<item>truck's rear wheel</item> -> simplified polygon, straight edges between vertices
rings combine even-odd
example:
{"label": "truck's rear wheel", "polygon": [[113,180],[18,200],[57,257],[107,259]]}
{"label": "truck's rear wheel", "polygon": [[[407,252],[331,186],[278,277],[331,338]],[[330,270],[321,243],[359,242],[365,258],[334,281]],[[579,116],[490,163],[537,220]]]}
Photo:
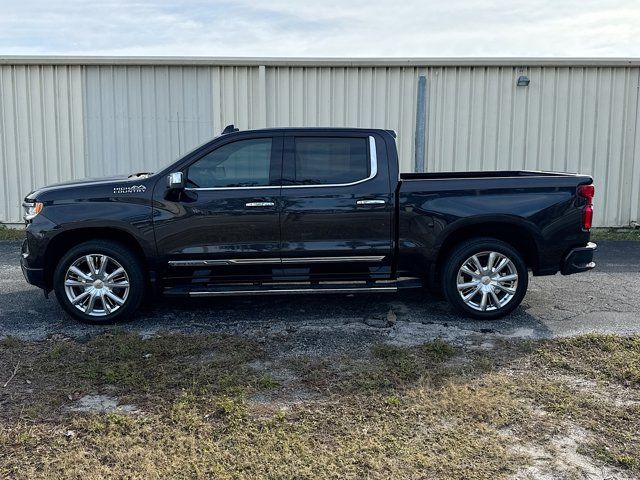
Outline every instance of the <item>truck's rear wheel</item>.
{"label": "truck's rear wheel", "polygon": [[510,245],[497,239],[479,238],[463,242],[451,252],[443,269],[443,291],[448,301],[458,310],[465,315],[480,319],[495,319],[509,314],[522,302],[528,286],[528,274],[526,265],[521,255]]}
{"label": "truck's rear wheel", "polygon": [[140,305],[144,295],[145,282],[140,263],[136,255],[123,245],[116,242],[104,240],[96,240],[83,243],[74,247],[60,260],[54,273],[54,288],[56,296],[62,307],[73,317],[81,321],[91,323],[109,323],[129,319]]}

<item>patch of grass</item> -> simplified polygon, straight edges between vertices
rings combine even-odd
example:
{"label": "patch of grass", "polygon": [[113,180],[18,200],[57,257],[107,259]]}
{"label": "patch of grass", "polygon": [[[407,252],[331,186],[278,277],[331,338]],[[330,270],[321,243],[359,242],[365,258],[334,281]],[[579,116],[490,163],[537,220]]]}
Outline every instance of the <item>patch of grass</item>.
{"label": "patch of grass", "polygon": [[603,463],[613,465],[628,470],[640,470],[640,459],[637,455],[637,452],[633,453],[623,453],[612,451],[608,445],[596,444],[590,449],[583,449],[583,452],[590,455],[599,460]]}
{"label": "patch of grass", "polygon": [[[132,395],[141,397],[139,401],[152,406],[170,403],[184,391],[199,393],[233,394],[261,389],[265,386],[264,374],[259,374],[249,367],[248,363],[263,356],[261,349],[251,341],[230,336],[216,335],[191,336],[167,334],[145,340],[134,333],[116,332],[95,336],[86,343],[61,340],[53,340],[18,349],[0,343],[0,366],[9,369],[17,362],[21,362],[20,377],[38,387],[36,391],[28,395],[28,407],[39,404],[41,409],[54,411],[80,393],[107,389],[115,395]],[[15,407],[26,411],[23,406],[16,402]],[[5,412],[11,414],[11,408]]]}
{"label": "patch of grass", "polygon": [[487,373],[494,371],[496,367],[496,360],[492,356],[484,354],[479,354],[474,356],[472,366],[473,369],[480,372]]}
{"label": "patch of grass", "polygon": [[640,228],[633,229],[627,228],[596,228],[591,231],[591,237],[592,241],[600,241],[604,240],[619,241],[627,240],[636,241],[640,241]]}
{"label": "patch of grass", "polygon": [[[81,341],[16,342],[10,338],[0,342],[0,372],[7,372],[19,360],[22,366],[13,382],[0,391],[0,478],[277,478],[316,479],[368,478],[373,479],[404,478],[452,479],[517,477],[531,459],[516,446],[531,443],[544,450],[549,439],[572,428],[586,433],[577,439],[579,452],[594,462],[640,475],[640,403],[607,401],[608,390],[598,382],[616,382],[616,388],[638,393],[640,387],[633,374],[638,353],[637,337],[586,336],[573,339],[533,342],[498,342],[491,351],[456,348],[441,340],[410,348],[378,344],[367,355],[324,358],[272,358],[246,338],[217,335],[190,336],[167,334],[145,340],[132,333],[116,332]],[[105,393],[142,408],[141,414],[71,412],[65,409],[86,393]],[[306,401],[290,401],[287,390],[317,392]],[[271,368],[296,372],[281,390],[276,374]],[[273,404],[252,401],[254,393],[272,389]],[[550,477],[568,477],[554,462],[549,462]],[[588,389],[579,381],[590,377]],[[256,361],[267,366],[256,371]]]}
{"label": "patch of grass", "polygon": [[586,335],[574,338],[561,339],[545,344],[544,348],[540,349],[534,359],[537,365],[547,368],[558,369],[595,379],[601,379],[618,382],[624,385],[636,387],[640,386],[640,337],[625,337],[610,335]]}
{"label": "patch of grass", "polygon": [[517,383],[518,390],[523,394],[530,398],[538,405],[544,407],[545,410],[559,416],[573,416],[579,413],[580,408],[585,406],[581,403],[581,399],[577,390],[570,387],[561,382],[542,377],[538,378],[527,376],[522,381]]}
{"label": "patch of grass", "polygon": [[7,228],[7,225],[0,224],[0,241],[5,240],[23,240],[25,237],[25,233],[23,229],[19,229]]}
{"label": "patch of grass", "polygon": [[440,339],[436,339],[434,341],[426,343],[417,347],[417,351],[418,355],[432,362],[443,362],[448,360],[454,356],[456,351],[450,344]]}
{"label": "patch of grass", "polygon": [[[498,397],[492,398],[486,390],[475,391],[454,389],[434,396],[427,390],[418,390],[407,395],[402,402],[389,404],[378,395],[327,400],[324,404],[293,409],[289,414],[279,411],[266,419],[252,416],[243,402],[235,398],[220,397],[215,403],[206,398],[179,397],[168,411],[137,416],[109,415],[74,415],[61,429],[22,424],[0,427],[0,449],[10,455],[0,460],[0,474],[15,478],[58,478],[85,475],[89,478],[284,478],[317,479],[369,478],[378,479],[419,477],[437,479],[502,478],[513,472],[524,458],[510,451],[508,441],[491,425],[478,422],[478,418],[488,421],[497,416],[497,404],[508,405],[510,400]],[[485,415],[479,416],[473,401],[482,403],[491,398],[491,408],[481,409]],[[452,407],[462,400],[468,407],[460,410]],[[37,457],[32,454],[36,441],[40,442]]]}
{"label": "patch of grass", "polygon": [[0,349],[18,349],[24,346],[24,342],[18,338],[10,335],[0,339]]}
{"label": "patch of grass", "polygon": [[385,344],[374,345],[371,350],[372,358],[361,359],[343,358],[336,362],[329,362],[325,359],[296,359],[291,362],[291,368],[299,374],[306,386],[319,391],[338,393],[375,392],[384,393],[390,390],[411,388],[425,383],[442,384],[450,375],[453,369],[443,368],[444,363],[455,355],[455,349],[444,341],[437,340],[412,348],[406,348]]}
{"label": "patch of grass", "polygon": [[[570,423],[587,431],[590,435],[580,442],[579,451],[600,462],[638,474],[640,469],[640,406],[638,399],[640,392],[640,336],[625,337],[610,335],[593,334],[542,342],[531,351],[530,368],[538,374],[528,373],[517,381],[517,390],[558,419]],[[617,396],[624,393],[632,399],[629,403]]]}
{"label": "patch of grass", "polygon": [[640,474],[640,439],[638,435],[640,428],[640,404],[618,405],[598,397],[588,390],[581,390],[567,385],[562,382],[530,376],[518,380],[518,388],[524,396],[529,397],[538,405],[554,416],[556,421],[561,420],[581,428],[588,432],[589,436],[580,440],[579,452],[589,456],[599,462]]}
{"label": "patch of grass", "polygon": [[388,405],[393,406],[398,406],[401,404],[401,400],[398,396],[394,395],[391,395],[384,398],[384,402]]}
{"label": "patch of grass", "polygon": [[280,386],[280,382],[269,374],[263,374],[258,380],[258,385],[259,385],[261,389],[272,389],[276,388]]}

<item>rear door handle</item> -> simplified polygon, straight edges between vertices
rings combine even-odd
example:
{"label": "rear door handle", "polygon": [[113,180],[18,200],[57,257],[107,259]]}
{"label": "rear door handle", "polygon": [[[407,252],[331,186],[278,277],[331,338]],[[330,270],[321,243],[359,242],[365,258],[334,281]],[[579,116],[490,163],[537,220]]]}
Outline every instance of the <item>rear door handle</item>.
{"label": "rear door handle", "polygon": [[366,199],[362,200],[357,200],[356,204],[359,205],[383,205],[387,202],[386,201],[381,199]]}
{"label": "rear door handle", "polygon": [[260,202],[249,202],[245,204],[245,207],[271,207],[276,206],[274,202],[267,201],[264,201]]}

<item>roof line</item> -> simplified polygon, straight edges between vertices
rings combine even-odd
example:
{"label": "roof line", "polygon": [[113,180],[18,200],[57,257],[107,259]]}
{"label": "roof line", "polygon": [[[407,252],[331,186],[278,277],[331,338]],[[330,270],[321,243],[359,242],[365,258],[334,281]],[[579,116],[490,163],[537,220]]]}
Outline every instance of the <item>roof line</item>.
{"label": "roof line", "polygon": [[253,58],[231,57],[198,57],[142,56],[138,57],[128,56],[22,56],[2,55],[0,59],[0,65],[85,65],[182,66],[233,66],[334,67],[437,67],[475,66],[479,67],[494,66],[519,67],[568,67],[572,66],[583,67],[640,67],[640,58],[595,58],[577,57],[573,58],[531,57],[455,57],[409,58],[390,57],[386,58],[335,58],[313,57],[297,58],[275,57]]}

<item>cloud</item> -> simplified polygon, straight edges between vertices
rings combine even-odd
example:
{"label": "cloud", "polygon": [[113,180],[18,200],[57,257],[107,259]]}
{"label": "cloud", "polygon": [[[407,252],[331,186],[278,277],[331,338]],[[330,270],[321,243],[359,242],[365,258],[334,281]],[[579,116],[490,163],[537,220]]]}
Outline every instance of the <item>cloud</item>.
{"label": "cloud", "polygon": [[524,2],[509,0],[489,0],[482,2],[467,0],[428,1],[334,0],[315,1],[259,0],[214,1],[188,0],[179,2],[160,0],[135,1],[117,0],[27,0],[0,3],[0,54],[127,55],[284,56],[611,56],[640,57],[640,21],[640,4],[634,0],[586,1],[531,0]]}

